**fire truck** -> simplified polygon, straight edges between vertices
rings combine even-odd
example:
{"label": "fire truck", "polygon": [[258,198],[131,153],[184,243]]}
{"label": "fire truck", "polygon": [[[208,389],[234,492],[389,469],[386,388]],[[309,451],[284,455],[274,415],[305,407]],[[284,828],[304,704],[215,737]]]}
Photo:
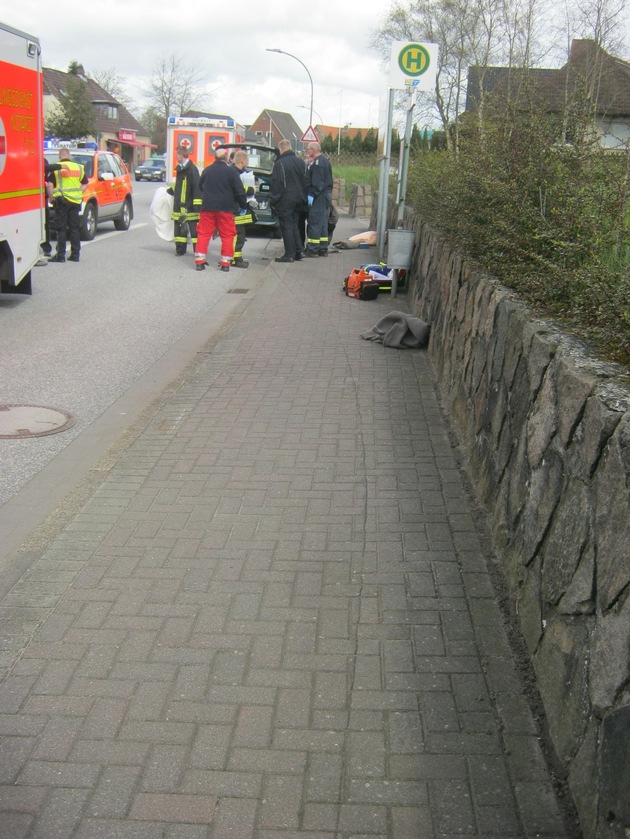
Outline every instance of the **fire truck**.
{"label": "fire truck", "polygon": [[207,166],[214,162],[214,151],[218,146],[228,143],[237,143],[245,140],[244,134],[232,118],[225,116],[191,117],[175,117],[169,117],[167,124],[167,145],[166,150],[167,172],[167,180],[172,182],[174,178],[174,171],[177,164],[175,152],[179,144],[189,150],[189,159],[194,162],[201,171]]}
{"label": "fire truck", "polygon": [[39,39],[0,22],[0,290],[5,293],[31,293],[31,269],[38,260],[40,245],[44,239],[44,173],[43,80]]}

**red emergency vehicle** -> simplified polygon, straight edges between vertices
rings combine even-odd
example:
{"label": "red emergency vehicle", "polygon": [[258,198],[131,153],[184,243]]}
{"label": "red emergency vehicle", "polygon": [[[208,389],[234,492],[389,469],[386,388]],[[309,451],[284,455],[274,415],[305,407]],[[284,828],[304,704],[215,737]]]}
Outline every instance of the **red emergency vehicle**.
{"label": "red emergency vehicle", "polygon": [[174,182],[174,171],[177,165],[177,160],[175,154],[177,147],[181,145],[189,150],[189,159],[193,161],[201,171],[215,161],[214,152],[218,146],[243,141],[245,136],[231,117],[223,116],[209,116],[207,117],[169,117],[167,124],[167,147],[166,151],[167,173],[167,181]]}
{"label": "red emergency vehicle", "polygon": [[43,80],[39,39],[0,22],[0,290],[6,293],[31,293],[31,270],[39,258],[40,245],[44,238]]}

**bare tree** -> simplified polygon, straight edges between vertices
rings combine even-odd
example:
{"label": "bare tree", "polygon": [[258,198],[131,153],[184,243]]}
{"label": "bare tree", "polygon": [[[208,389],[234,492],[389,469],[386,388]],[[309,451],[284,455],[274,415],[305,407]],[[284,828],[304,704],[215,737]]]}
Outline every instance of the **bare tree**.
{"label": "bare tree", "polygon": [[94,71],[90,73],[90,77],[95,81],[118,103],[131,112],[134,107],[134,102],[127,93],[124,87],[124,79],[116,72],[115,68],[109,68],[107,69]]}
{"label": "bare tree", "polygon": [[579,0],[575,7],[575,22],[583,38],[591,38],[599,45],[608,51],[615,54],[622,54],[626,45],[626,40],[623,29],[624,23],[628,24],[628,0]]}
{"label": "bare tree", "polygon": [[[531,55],[536,8],[540,0],[433,0],[417,0],[407,4],[395,3],[386,19],[383,28],[374,34],[372,45],[387,59],[393,40],[416,40],[436,43],[438,47],[438,65],[435,91],[429,104],[444,128],[448,147],[456,150],[459,142],[459,125],[458,116],[465,107],[465,94],[469,67],[475,65],[482,75],[480,89],[483,95],[483,76],[487,67],[494,62],[529,59]],[[425,107],[430,98],[425,95]]]}
{"label": "bare tree", "polygon": [[162,56],[157,63],[149,84],[147,95],[149,105],[159,115],[165,118],[176,115],[180,115],[191,109],[204,107],[207,97],[201,87],[204,80],[204,71],[197,65],[188,64],[179,56],[172,54],[168,56]]}

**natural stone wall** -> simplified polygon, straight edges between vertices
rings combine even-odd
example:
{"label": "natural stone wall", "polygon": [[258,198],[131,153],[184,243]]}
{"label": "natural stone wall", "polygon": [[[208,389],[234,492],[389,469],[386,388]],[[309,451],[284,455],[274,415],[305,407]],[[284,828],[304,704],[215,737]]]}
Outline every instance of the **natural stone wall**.
{"label": "natural stone wall", "polygon": [[345,179],[333,178],[332,200],[337,207],[345,207]]}
{"label": "natural stone wall", "polygon": [[630,395],[626,370],[591,359],[579,342],[533,316],[515,295],[468,265],[421,221],[408,214],[404,225],[416,231],[414,262],[409,278],[409,302],[415,314],[431,323],[430,354],[437,373],[441,396],[459,436],[478,498],[488,513],[496,554],[506,576],[545,708],[550,737],[565,771],[586,839],[627,839],[630,835]]}
{"label": "natural stone wall", "polygon": [[373,208],[372,191],[370,184],[352,184],[351,194],[348,212],[348,215],[352,217],[370,217]]}

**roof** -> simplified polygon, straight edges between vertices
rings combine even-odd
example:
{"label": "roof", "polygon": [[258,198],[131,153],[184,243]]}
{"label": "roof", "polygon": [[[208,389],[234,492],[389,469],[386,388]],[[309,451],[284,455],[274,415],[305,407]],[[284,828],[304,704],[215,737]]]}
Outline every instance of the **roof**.
{"label": "roof", "polygon": [[630,117],[630,63],[611,55],[591,39],[575,39],[572,43],[569,59],[563,67],[558,69],[488,67],[472,66],[469,70],[466,103],[467,111],[475,107],[480,102],[482,88],[485,93],[506,94],[510,86],[515,88],[525,80],[528,84],[528,93],[539,96],[551,113],[564,110],[567,100],[573,96],[581,96],[586,93],[595,106],[595,113],[609,117]]}
{"label": "roof", "polygon": [[342,137],[346,137],[352,140],[360,133],[363,140],[370,131],[378,135],[378,129],[374,127],[373,128],[344,126],[333,126],[317,124],[314,128],[319,137],[324,138],[331,136],[333,140],[337,140],[340,129]]}
{"label": "roof", "polygon": [[[100,133],[116,133],[123,129],[133,131],[142,136],[148,136],[148,132],[127,109],[106,91],[94,80],[79,74],[79,76],[86,84],[87,95],[93,104],[107,104],[116,105],[118,109],[118,119],[112,119],[97,109],[95,113],[95,132]],[[68,77],[72,74],[50,68],[43,68],[43,80],[44,96],[49,95],[58,100],[65,91]]]}
{"label": "roof", "polygon": [[286,139],[300,141],[304,131],[290,114],[269,109],[264,109],[253,122],[252,126],[262,120],[263,122],[271,120],[279,133]]}

